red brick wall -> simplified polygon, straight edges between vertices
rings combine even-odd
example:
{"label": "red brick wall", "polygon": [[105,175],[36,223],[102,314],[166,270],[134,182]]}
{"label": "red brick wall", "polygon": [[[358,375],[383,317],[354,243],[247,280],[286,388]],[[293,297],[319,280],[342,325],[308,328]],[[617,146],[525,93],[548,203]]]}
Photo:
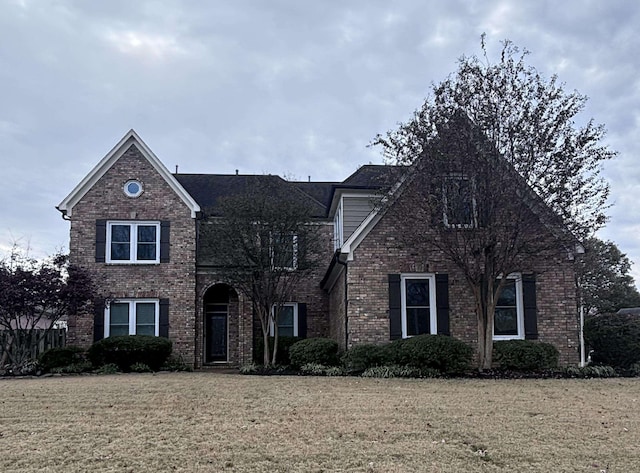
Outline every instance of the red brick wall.
{"label": "red brick wall", "polygon": [[[385,343],[389,341],[389,323],[388,274],[413,273],[445,273],[449,275],[450,334],[476,348],[478,339],[474,299],[461,271],[436,251],[419,251],[403,242],[398,234],[406,223],[394,211],[393,206],[354,252],[354,260],[349,263],[347,274],[348,346],[364,343]],[[539,341],[553,343],[561,353],[560,364],[574,364],[578,362],[578,328],[576,314],[576,297],[573,276],[573,263],[562,253],[555,258],[547,260],[536,259],[527,265],[527,270],[536,273],[536,294]],[[433,230],[423,228],[423,239],[434,238]],[[337,315],[335,308],[339,306],[332,293],[332,317]]]}
{"label": "red brick wall", "polygon": [[[70,237],[70,253],[72,262],[86,268],[92,276],[103,298],[166,298],[170,300],[169,313],[169,336],[174,344],[174,352],[183,356],[188,363],[194,363],[195,343],[195,222],[189,209],[133,144],[72,209]],[[96,219],[170,221],[170,262],[150,265],[131,265],[95,263]],[[93,314],[74,316],[70,322],[69,343],[86,347],[93,342]],[[128,198],[123,192],[123,184],[130,179],[138,179],[144,184],[144,193],[137,198]]]}

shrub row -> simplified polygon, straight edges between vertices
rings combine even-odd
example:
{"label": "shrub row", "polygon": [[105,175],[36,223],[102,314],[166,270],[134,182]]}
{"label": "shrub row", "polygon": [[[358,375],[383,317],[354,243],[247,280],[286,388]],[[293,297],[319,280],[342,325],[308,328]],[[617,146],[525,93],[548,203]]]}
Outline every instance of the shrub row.
{"label": "shrub row", "polygon": [[584,329],[585,341],[592,351],[592,363],[600,365],[609,365],[622,372],[631,371],[633,366],[640,362],[640,317],[632,314],[609,314],[590,317],[586,319]]}
{"label": "shrub row", "polygon": [[[422,335],[411,338],[396,340],[385,345],[366,344],[358,345],[350,349],[339,359],[337,342],[329,339],[317,338],[301,340],[291,345],[288,351],[292,367],[308,374],[314,370],[319,372],[328,367],[340,365],[345,374],[356,374],[386,372],[391,376],[406,376],[410,373],[421,376],[432,376],[436,373],[447,376],[456,376],[468,372],[471,368],[473,349],[466,344],[452,337],[440,335]],[[496,342],[494,346],[495,359],[501,370],[528,372],[537,372],[556,369],[558,365],[559,352],[552,344],[522,340]]]}
{"label": "shrub row", "polygon": [[434,371],[446,375],[459,375],[469,370],[472,357],[472,349],[461,341],[451,337],[440,335],[422,335],[407,339],[397,340],[385,345],[364,344],[356,346],[346,352],[340,360],[338,356],[338,345],[334,340],[322,338],[314,338],[302,340],[295,343],[290,347],[289,352],[291,364],[294,368],[321,366],[329,367],[341,364],[347,374],[360,374],[372,368],[390,365],[406,367],[414,373],[422,371],[433,373]]}

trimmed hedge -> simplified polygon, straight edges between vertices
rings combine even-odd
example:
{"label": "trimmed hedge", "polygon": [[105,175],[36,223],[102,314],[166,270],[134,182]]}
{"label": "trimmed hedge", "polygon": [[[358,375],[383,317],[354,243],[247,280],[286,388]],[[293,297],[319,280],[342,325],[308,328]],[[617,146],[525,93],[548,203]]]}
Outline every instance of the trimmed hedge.
{"label": "trimmed hedge", "polygon": [[472,348],[461,341],[449,336],[425,334],[402,340],[392,341],[389,347],[390,356],[395,357],[394,363],[400,365],[407,366],[427,371],[436,370],[445,375],[460,375],[470,370],[473,352]]}
{"label": "trimmed hedge", "polygon": [[289,350],[290,361],[292,366],[298,369],[307,364],[318,364],[328,366],[334,366],[338,365],[338,345],[336,341],[328,338],[311,338],[301,340],[293,344]]}
{"label": "trimmed hedge", "polygon": [[158,371],[170,356],[172,349],[172,343],[168,338],[145,335],[125,335],[105,338],[93,344],[89,349],[87,354],[90,361],[97,367],[109,364],[116,364],[120,370],[126,372],[130,371],[132,366],[138,364],[144,364],[154,371]]}
{"label": "trimmed hedge", "polygon": [[46,372],[56,369],[79,364],[85,361],[84,350],[78,346],[71,346],[52,348],[42,353],[38,358],[38,363],[42,370]]}
{"label": "trimmed hedge", "polygon": [[593,363],[611,366],[621,370],[628,370],[636,363],[640,362],[640,317],[632,314],[613,314],[590,317],[585,320],[584,333],[586,343],[593,351],[591,357]]}
{"label": "trimmed hedge", "polygon": [[499,363],[500,369],[504,370],[525,371],[540,371],[558,368],[559,353],[555,346],[548,343],[539,342],[535,342],[528,340],[506,340],[494,342],[494,360]]}
{"label": "trimmed hedge", "polygon": [[[300,337],[278,336],[278,352],[276,355],[276,365],[289,366],[291,363],[289,355],[289,350],[292,345],[302,339]],[[264,343],[262,333],[260,333],[256,340],[254,352],[254,362],[257,364],[263,364],[264,348]],[[270,353],[272,353],[274,340],[274,337],[269,337]]]}
{"label": "trimmed hedge", "polygon": [[360,373],[370,368],[385,365],[391,363],[390,355],[387,346],[370,344],[361,344],[350,348],[342,357],[341,361],[347,373],[354,374]]}

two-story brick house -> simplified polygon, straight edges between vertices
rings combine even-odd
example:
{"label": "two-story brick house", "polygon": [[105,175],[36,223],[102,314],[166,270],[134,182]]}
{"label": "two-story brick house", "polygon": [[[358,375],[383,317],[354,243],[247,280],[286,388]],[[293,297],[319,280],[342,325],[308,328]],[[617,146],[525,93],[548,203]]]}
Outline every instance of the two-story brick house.
{"label": "two-story brick house", "polygon": [[[113,335],[141,333],[170,337],[175,351],[197,367],[210,364],[244,364],[252,359],[256,326],[249,299],[225,280],[225,274],[199,249],[204,208],[211,208],[217,198],[233,191],[248,176],[234,175],[172,174],[133,130],[129,131],[57,207],[70,223],[70,261],[90,270],[104,304],[99,304],[95,314],[73,314],[69,321],[69,342],[86,347],[96,340]],[[400,238],[406,222],[393,205],[377,205],[385,195],[380,189],[398,189],[393,184],[405,174],[396,167],[366,165],[342,182],[290,182],[275,176],[255,176],[270,180],[310,202],[322,230],[327,259],[297,288],[285,311],[281,333],[303,337],[322,336],[334,338],[343,349],[364,342],[380,343],[421,333],[447,333],[472,345],[478,343],[474,301],[459,269],[438,252],[423,253],[409,247]],[[513,276],[504,293],[503,324],[497,324],[495,339],[530,338],[552,343],[560,350],[562,363],[577,363],[578,332],[572,255],[560,247],[556,257],[531,261],[527,271]]]}

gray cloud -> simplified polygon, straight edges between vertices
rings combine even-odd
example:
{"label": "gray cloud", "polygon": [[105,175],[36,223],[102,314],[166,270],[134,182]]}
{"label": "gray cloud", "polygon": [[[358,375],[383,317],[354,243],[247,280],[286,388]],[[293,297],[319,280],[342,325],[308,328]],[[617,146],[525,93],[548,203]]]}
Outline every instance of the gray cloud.
{"label": "gray cloud", "polygon": [[458,56],[479,53],[479,35],[486,31],[491,52],[499,52],[499,40],[508,38],[531,51],[530,62],[547,76],[557,73],[569,90],[576,89],[591,97],[583,118],[593,117],[609,129],[607,143],[621,154],[604,168],[612,184],[611,224],[600,235],[614,241],[635,260],[640,261],[639,210],[635,203],[640,173],[638,165],[640,126],[640,61],[636,53],[640,8],[632,2],[567,1],[563,2],[472,1],[432,2],[337,1],[311,2],[246,0],[241,2],[125,1],[98,2],[17,0],[0,3],[0,156],[4,178],[0,196],[3,203],[0,248],[8,246],[15,237],[29,239],[35,255],[50,253],[67,242],[68,226],[53,208],[111,148],[129,128],[135,128],[170,170],[177,164],[183,172],[272,173],[322,180],[343,179],[363,163],[381,163],[379,151],[365,147],[376,133],[382,133],[407,119],[428,93],[430,84],[455,71]]}

